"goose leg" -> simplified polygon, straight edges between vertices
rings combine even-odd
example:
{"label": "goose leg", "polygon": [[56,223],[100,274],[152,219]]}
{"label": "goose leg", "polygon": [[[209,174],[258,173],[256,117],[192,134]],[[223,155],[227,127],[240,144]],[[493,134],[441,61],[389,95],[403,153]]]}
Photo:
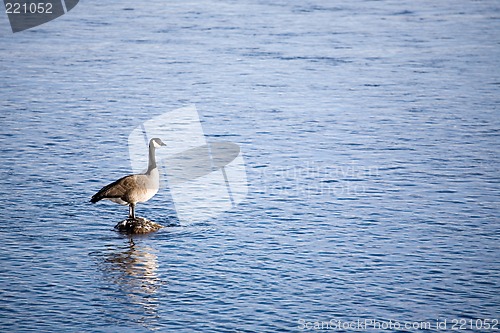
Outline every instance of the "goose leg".
{"label": "goose leg", "polygon": [[129,206],[129,218],[135,219],[135,204],[131,203]]}

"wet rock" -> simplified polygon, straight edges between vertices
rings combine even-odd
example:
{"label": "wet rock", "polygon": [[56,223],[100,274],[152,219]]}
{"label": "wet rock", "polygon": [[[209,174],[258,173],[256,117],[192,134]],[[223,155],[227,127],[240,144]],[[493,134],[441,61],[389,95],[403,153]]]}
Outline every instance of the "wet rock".
{"label": "wet rock", "polygon": [[161,228],[163,228],[163,226],[159,224],[142,217],[136,217],[135,219],[129,218],[120,222],[116,224],[115,228],[117,231],[129,234],[145,234],[157,231]]}

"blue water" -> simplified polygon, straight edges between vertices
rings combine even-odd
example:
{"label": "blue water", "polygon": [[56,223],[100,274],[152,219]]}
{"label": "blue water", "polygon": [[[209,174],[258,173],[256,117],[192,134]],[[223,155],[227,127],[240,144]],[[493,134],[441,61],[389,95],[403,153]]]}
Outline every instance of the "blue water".
{"label": "blue water", "polygon": [[[71,12],[51,22],[21,33],[12,34],[5,14],[0,15],[0,206],[1,212],[0,329],[6,332],[150,332],[302,332],[301,322],[368,319],[405,322],[447,320],[450,331],[452,319],[500,319],[500,225],[500,4],[496,1],[264,1],[148,1],[148,5],[129,0],[107,2],[90,0],[80,2]],[[127,208],[110,203],[89,204],[88,199],[102,186],[130,172],[127,139],[133,129],[150,118],[186,105],[196,105],[208,140],[228,140],[241,146],[248,175],[249,193],[244,203],[212,220],[192,224],[180,223],[166,188],[149,202],[138,206],[137,213],[169,226],[156,233],[132,239],[114,232],[113,226],[127,215]]]}

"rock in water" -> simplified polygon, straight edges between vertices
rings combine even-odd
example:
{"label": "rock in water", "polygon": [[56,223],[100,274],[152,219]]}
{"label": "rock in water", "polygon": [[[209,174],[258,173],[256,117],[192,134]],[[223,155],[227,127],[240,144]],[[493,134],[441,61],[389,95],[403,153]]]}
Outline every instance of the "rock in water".
{"label": "rock in water", "polygon": [[129,218],[118,223],[115,227],[119,232],[130,234],[144,234],[157,231],[161,228],[163,228],[163,226],[159,224],[142,217],[136,217],[135,219]]}

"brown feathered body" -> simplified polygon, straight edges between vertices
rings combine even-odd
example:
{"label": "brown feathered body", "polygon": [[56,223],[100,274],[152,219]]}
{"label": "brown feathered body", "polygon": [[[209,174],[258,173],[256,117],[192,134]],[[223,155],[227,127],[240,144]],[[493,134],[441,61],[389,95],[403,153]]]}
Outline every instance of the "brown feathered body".
{"label": "brown feathered body", "polygon": [[125,176],[110,184],[104,187],[91,198],[91,202],[95,203],[103,199],[107,199],[116,203],[124,205],[135,204],[139,202],[145,202],[152,198],[159,190],[159,176],[158,169],[156,168],[151,170],[149,174],[141,174]]}

